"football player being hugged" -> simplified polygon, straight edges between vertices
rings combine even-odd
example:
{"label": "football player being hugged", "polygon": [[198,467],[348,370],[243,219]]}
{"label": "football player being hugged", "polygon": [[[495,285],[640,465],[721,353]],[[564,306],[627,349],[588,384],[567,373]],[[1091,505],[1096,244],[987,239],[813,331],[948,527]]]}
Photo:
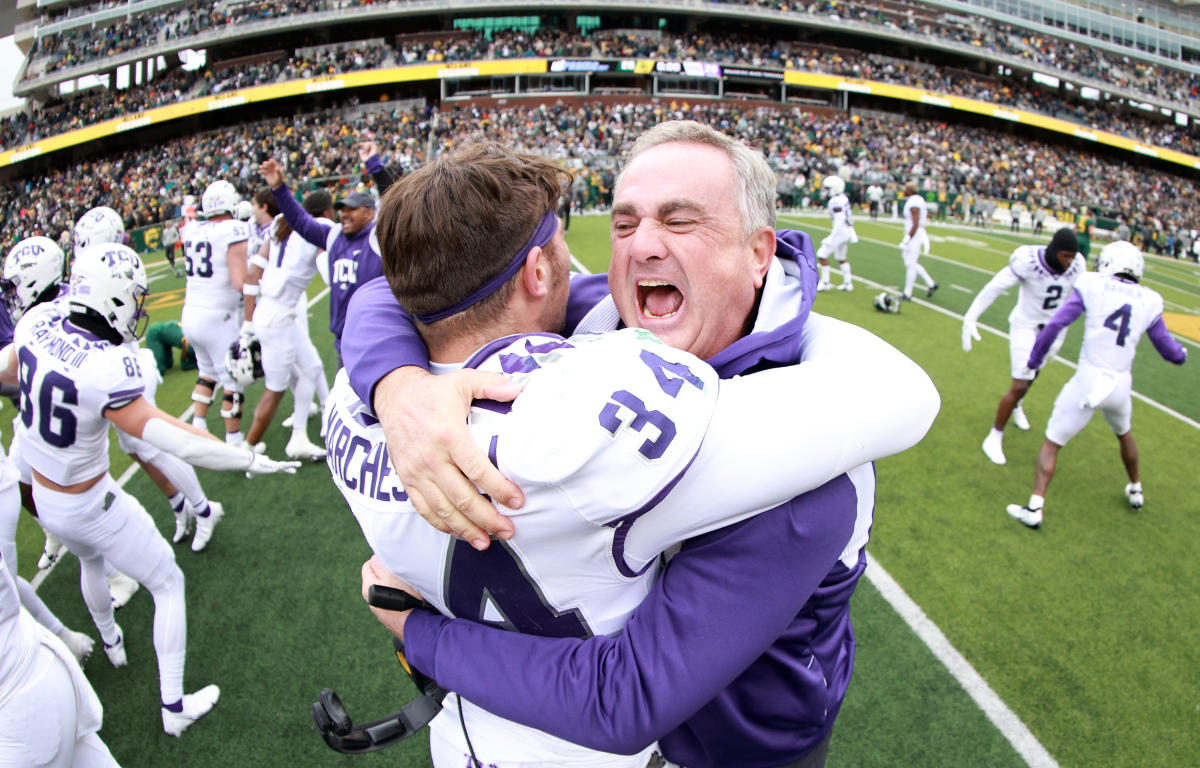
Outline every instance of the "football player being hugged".
{"label": "football player being hugged", "polygon": [[272,196],[263,197],[265,208],[276,216],[259,252],[252,255],[243,291],[245,298],[245,320],[241,338],[249,346],[251,336],[260,342],[265,389],[255,409],[253,421],[247,433],[247,441],[255,445],[262,439],[286,390],[292,387],[294,403],[292,434],[284,451],[289,457],[316,461],[325,459],[325,449],[312,443],[307,436],[307,423],[314,395],[318,395],[323,406],[326,391],[321,359],[298,321],[298,316],[307,325],[305,296],[308,285],[317,270],[316,260],[319,248],[298,235],[279,213]]}
{"label": "football player being hugged", "polygon": [[52,530],[80,560],[83,596],[113,666],[125,665],[124,636],[115,621],[105,573],[106,561],[133,577],[153,595],[155,604],[154,645],[158,662],[163,730],[177,736],[215,705],[220,690],[211,685],[185,697],[183,679],[186,650],[186,611],[183,576],[171,549],[137,499],[124,491],[109,474],[108,431],[110,423],[162,450],[200,467],[256,473],[295,472],[296,462],[278,462],[223,443],[159,410],[143,396],[145,386],[140,359],[126,345],[137,340],[146,323],[142,307],[148,291],[145,270],[137,254],[124,245],[108,244],[85,248],[74,255],[69,292],[59,300],[44,303],[23,315],[16,328],[14,342],[0,354],[0,380],[21,385],[20,423],[24,457],[32,469],[33,493],[42,525]]}
{"label": "football player being hugged", "polygon": [[[1055,232],[1048,246],[1019,246],[1010,256],[1008,265],[997,273],[979,292],[965,314],[962,329],[962,348],[970,352],[973,340],[981,340],[976,321],[1001,294],[1014,286],[1019,288],[1017,303],[1009,315],[1009,341],[1012,384],[1008,392],[1001,398],[992,428],[982,446],[985,455],[997,465],[1007,463],[1002,447],[1003,430],[1011,417],[1018,429],[1029,430],[1030,424],[1022,406],[1023,399],[1037,375],[1037,371],[1027,368],[1026,363],[1036,338],[1057,309],[1070,298],[1075,281],[1086,269],[1086,260],[1078,255],[1078,245],[1074,231],[1068,227]],[[1065,340],[1065,332],[1055,339],[1047,352],[1048,356],[1056,355]]]}
{"label": "football player being hugged", "polygon": [[830,194],[827,206],[832,222],[832,231],[821,243],[817,251],[817,256],[820,266],[820,276],[817,291],[831,290],[829,256],[832,255],[839,263],[842,279],[838,289],[844,291],[852,291],[853,287],[850,263],[847,259],[848,245],[857,242],[858,238],[853,226],[850,201],[845,192],[845,182],[841,177],[834,175],[825,178],[821,186]]}
{"label": "football player being hugged", "polygon": [[1057,396],[1046,431],[1046,437],[1037,460],[1033,491],[1027,505],[1008,504],[1007,513],[1028,527],[1036,529],[1042,525],[1045,495],[1054,474],[1059,450],[1087,425],[1095,412],[1100,410],[1117,439],[1129,482],[1123,489],[1128,503],[1135,511],[1144,505],[1144,491],[1140,480],[1138,449],[1132,433],[1132,363],[1142,334],[1147,335],[1162,358],[1178,366],[1186,362],[1187,352],[1169,332],[1163,318],[1163,297],[1154,290],[1139,284],[1144,272],[1144,259],[1137,247],[1126,241],[1116,241],[1103,247],[1097,262],[1098,272],[1080,275],[1069,299],[1038,334],[1026,365],[1033,370],[1042,367],[1058,334],[1085,313],[1084,335],[1076,371]]}
{"label": "football player being hugged", "polygon": [[185,226],[180,233],[184,248],[186,284],[181,326],[196,354],[199,376],[192,395],[194,403],[193,425],[205,430],[209,407],[214,401],[214,392],[219,382],[223,390],[220,414],[225,423],[225,441],[236,446],[242,442],[241,421],[244,398],[242,387],[231,378],[224,364],[228,351],[239,335],[242,294],[247,265],[246,243],[249,237],[249,225],[234,218],[240,197],[231,183],[221,180],[209,185],[201,199],[202,220],[198,219]]}

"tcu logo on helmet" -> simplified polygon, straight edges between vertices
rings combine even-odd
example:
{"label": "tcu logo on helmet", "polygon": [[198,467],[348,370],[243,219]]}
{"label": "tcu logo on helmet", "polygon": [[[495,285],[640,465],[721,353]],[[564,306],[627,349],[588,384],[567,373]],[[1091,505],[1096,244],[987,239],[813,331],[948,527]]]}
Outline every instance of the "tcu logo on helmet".
{"label": "tcu logo on helmet", "polygon": [[131,251],[125,248],[111,248],[105,250],[104,256],[109,267],[117,274],[128,279],[133,279],[135,270],[138,265],[138,261]]}

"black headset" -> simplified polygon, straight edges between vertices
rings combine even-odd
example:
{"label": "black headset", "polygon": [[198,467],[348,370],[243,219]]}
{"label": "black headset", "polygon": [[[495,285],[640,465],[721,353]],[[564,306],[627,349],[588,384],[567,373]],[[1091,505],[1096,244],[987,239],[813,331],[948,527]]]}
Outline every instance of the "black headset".
{"label": "black headset", "polygon": [[[402,667],[418,688],[419,696],[400,709],[382,718],[360,725],[353,722],[337,693],[330,688],[322,689],[317,702],[312,705],[312,716],[318,730],[330,748],[342,754],[362,754],[378,751],[397,744],[422,730],[441,710],[441,703],[447,693],[436,682],[411,666],[404,655],[404,647],[400,638],[393,638],[395,653]],[[378,608],[401,611],[417,608],[432,609],[427,603],[399,590],[373,584],[368,591],[368,603]]]}

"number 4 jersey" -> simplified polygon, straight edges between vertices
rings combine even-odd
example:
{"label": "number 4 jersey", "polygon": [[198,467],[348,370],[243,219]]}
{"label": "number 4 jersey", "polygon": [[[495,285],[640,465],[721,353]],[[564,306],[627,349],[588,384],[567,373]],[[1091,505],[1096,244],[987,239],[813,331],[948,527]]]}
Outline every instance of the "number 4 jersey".
{"label": "number 4 jersey", "polygon": [[143,394],[144,384],[136,353],[124,346],[115,345],[69,323],[69,311],[65,298],[36,307],[20,319],[13,336],[19,363],[21,448],[23,458],[36,472],[63,486],[96,477],[108,470],[108,421],[103,414],[106,409],[123,407]]}
{"label": "number 4 jersey", "polygon": [[[525,491],[525,506],[511,512],[516,532],[511,541],[494,541],[484,553],[433,529],[415,513],[390,468],[383,433],[372,414],[351,391],[344,371],[339,374],[326,408],[328,464],[373,550],[389,569],[418,589],[441,612],[531,634],[580,637],[617,633],[652,585],[662,552],[675,543],[774,506],[795,495],[796,471],[779,471],[792,464],[754,458],[753,442],[802,431],[802,417],[785,416],[763,425],[768,403],[793,412],[786,399],[792,390],[785,369],[719,382],[714,370],[694,356],[664,345],[646,331],[628,329],[603,335],[508,337],[481,349],[467,365],[502,372],[525,385],[514,404],[476,402],[469,417],[470,433],[501,471]],[[467,732],[481,762],[536,761],[549,765],[593,765],[598,753],[497,717],[463,701]],[[435,734],[466,749],[456,711],[445,710],[435,722]]]}

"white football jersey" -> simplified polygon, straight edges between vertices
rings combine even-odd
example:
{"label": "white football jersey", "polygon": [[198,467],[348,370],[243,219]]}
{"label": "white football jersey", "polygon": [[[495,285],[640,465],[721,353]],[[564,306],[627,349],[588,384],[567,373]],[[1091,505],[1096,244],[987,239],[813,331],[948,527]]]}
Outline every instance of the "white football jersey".
{"label": "white football jersey", "polygon": [[843,193],[833,196],[828,202],[827,207],[830,214],[834,231],[847,229],[853,226],[851,215],[851,206],[848,196]]}
{"label": "white football jersey", "polygon": [[[567,339],[543,334],[504,338],[480,350],[467,365],[505,373],[525,387],[512,405],[477,401],[469,417],[470,433],[502,472],[525,491],[525,505],[519,510],[502,509],[514,519],[516,534],[510,541],[495,541],[484,553],[430,527],[412,509],[390,466],[383,432],[367,407],[352,393],[344,370],[338,374],[326,410],[328,465],[373,550],[390,570],[418,589],[438,611],[536,635],[582,637],[618,632],[656,580],[660,552],[686,538],[747,516],[724,503],[698,504],[694,496],[684,509],[668,495],[696,460],[716,405],[718,378],[709,365],[637,328],[601,335],[580,335]],[[557,766],[595,759],[598,753],[495,716],[464,700],[463,709],[474,748],[484,763],[522,760]],[[433,724],[445,738],[462,741],[456,706],[449,708]]]}
{"label": "white football jersey", "polygon": [[[255,322],[269,324],[271,317],[286,314],[290,316],[295,310],[316,271],[316,257],[320,249],[308,242],[296,232],[290,233],[282,243],[276,241],[273,227],[269,239],[268,264],[260,280],[261,297],[255,308]],[[259,318],[260,306],[264,315]]]}
{"label": "white football jersey", "polygon": [[911,212],[914,208],[919,211],[918,226],[918,231],[923,230],[926,225],[928,217],[928,207],[924,198],[918,194],[914,194],[905,201],[902,218],[906,234],[911,224],[912,219]]}
{"label": "white football jersey", "polygon": [[247,257],[250,258],[257,254],[269,236],[273,222],[260,226],[252,220],[248,224]]}
{"label": "white football jersey", "polygon": [[1063,273],[1056,273],[1046,263],[1046,246],[1027,245],[1016,248],[1010,256],[1009,268],[1019,281],[1018,301],[1008,318],[1011,325],[1038,326],[1047,322],[1062,304],[1070,298],[1072,289],[1079,276],[1087,271],[1085,258],[1077,256]]}
{"label": "white football jersey", "polygon": [[1162,297],[1155,291],[1139,284],[1122,280],[1114,276],[1095,273],[1083,273],[1076,282],[1074,288],[1080,295],[1085,309],[1085,328],[1079,362],[1116,372],[1130,371],[1140,338],[1162,314],[1164,305]]}
{"label": "white football jersey", "polygon": [[236,218],[218,221],[191,221],[180,231],[184,250],[186,276],[185,303],[192,306],[225,311],[235,310],[241,302],[241,291],[233,287],[228,268],[227,253],[231,245],[249,240],[249,226]]}
{"label": "white football jersey", "polygon": [[20,391],[20,422],[22,459],[40,474],[61,485],[69,485],[99,476],[109,468],[108,443],[109,421],[103,416],[105,409],[123,407],[142,395],[145,387],[137,354],[125,345],[115,345],[71,325],[67,320],[69,312],[66,302],[61,300],[41,305],[22,317],[15,330],[14,341],[18,351]]}

